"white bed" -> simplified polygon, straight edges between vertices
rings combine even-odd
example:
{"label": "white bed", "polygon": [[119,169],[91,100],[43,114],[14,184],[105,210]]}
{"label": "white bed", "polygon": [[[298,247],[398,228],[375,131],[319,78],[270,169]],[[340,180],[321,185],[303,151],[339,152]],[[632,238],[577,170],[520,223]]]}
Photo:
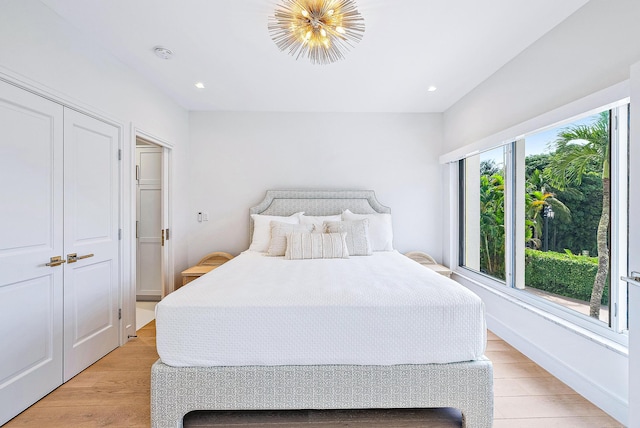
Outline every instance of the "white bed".
{"label": "white bed", "polygon": [[[347,259],[289,260],[247,251],[226,264],[166,297],[156,308],[157,345],[160,359],[152,369],[152,426],[181,426],[183,416],[191,410],[225,410],[428,407],[455,407],[462,410],[465,427],[491,427],[493,404],[492,365],[484,356],[486,332],[482,302],[477,296],[458,284],[425,268],[395,251],[375,252],[370,256],[351,257]],[[264,202],[250,211],[272,215],[289,215],[301,211],[314,215],[337,214],[346,209],[362,214],[388,212],[369,191],[268,191]]]}

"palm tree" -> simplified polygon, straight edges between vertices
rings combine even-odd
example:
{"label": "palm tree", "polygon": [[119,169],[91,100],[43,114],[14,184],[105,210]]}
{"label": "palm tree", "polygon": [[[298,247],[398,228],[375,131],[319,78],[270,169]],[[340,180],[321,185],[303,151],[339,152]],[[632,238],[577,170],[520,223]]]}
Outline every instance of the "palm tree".
{"label": "palm tree", "polygon": [[480,180],[480,211],[481,215],[480,219],[481,243],[480,253],[481,259],[481,271],[496,277],[503,279],[505,278],[504,245],[504,178],[499,171],[491,175],[481,175]]}
{"label": "palm tree", "polygon": [[562,130],[555,141],[556,151],[549,164],[547,177],[555,188],[562,190],[573,184],[580,184],[584,175],[595,168],[601,172],[603,184],[602,211],[597,230],[597,241],[598,267],[590,300],[590,316],[598,319],[600,310],[602,296],[609,271],[609,256],[608,239],[610,199],[610,156],[609,111],[601,113],[596,121],[588,125],[575,125]]}
{"label": "palm tree", "polygon": [[541,248],[542,223],[540,219],[546,207],[551,207],[560,221],[570,221],[571,217],[570,209],[561,201],[557,199],[555,194],[547,190],[547,184],[545,184],[543,175],[539,169],[535,169],[527,179],[526,183],[525,204],[525,225],[528,229],[525,234],[527,243],[537,249]]}

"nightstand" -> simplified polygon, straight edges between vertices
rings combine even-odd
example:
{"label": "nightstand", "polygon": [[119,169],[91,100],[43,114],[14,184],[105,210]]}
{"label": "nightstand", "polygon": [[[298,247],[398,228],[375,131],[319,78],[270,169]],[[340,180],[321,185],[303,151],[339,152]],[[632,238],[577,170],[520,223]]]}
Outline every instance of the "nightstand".
{"label": "nightstand", "polygon": [[220,266],[233,258],[234,256],[225,252],[213,252],[202,258],[197,265],[191,267],[181,272],[183,280],[182,285],[184,285]]}
{"label": "nightstand", "polygon": [[445,266],[439,264],[429,255],[425,253],[416,251],[405,253],[404,255],[408,257],[426,267],[433,270],[438,273],[449,278],[453,272]]}
{"label": "nightstand", "polygon": [[182,286],[205,274],[216,268],[217,266],[200,265],[196,265],[189,268],[183,271],[182,272]]}

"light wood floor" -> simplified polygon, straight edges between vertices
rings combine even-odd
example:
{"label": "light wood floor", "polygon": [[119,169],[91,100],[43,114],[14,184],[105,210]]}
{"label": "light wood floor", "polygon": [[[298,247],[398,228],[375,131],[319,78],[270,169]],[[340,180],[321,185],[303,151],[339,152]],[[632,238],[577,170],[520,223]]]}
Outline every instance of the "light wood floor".
{"label": "light wood floor", "polygon": [[[158,358],[155,347],[155,325],[152,321],[138,332],[138,338],[112,352],[9,422],[5,427],[148,427],[150,423],[150,366]],[[623,426],[490,332],[486,356],[493,360],[495,387],[495,427],[554,428],[622,427]],[[394,410],[311,411],[235,412],[196,412],[186,416],[184,427],[288,427],[320,428],[341,427],[403,428],[416,427],[461,427],[460,413],[453,409],[400,409]]]}

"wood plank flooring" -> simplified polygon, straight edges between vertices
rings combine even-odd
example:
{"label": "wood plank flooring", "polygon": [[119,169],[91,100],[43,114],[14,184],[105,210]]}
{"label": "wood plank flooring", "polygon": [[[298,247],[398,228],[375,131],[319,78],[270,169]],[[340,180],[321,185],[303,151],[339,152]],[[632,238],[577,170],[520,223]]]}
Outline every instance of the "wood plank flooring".
{"label": "wood plank flooring", "polygon": [[[155,346],[155,323],[151,322],[137,332],[138,338],[115,350],[26,410],[8,423],[5,427],[148,427],[150,423],[150,366],[158,358]],[[490,332],[486,356],[493,360],[495,388],[495,428],[590,428],[623,427],[619,423]],[[392,409],[388,410],[359,410],[236,412],[195,412],[185,416],[184,427],[247,427],[324,428],[339,427],[362,428],[461,427],[460,412],[454,409]]]}

